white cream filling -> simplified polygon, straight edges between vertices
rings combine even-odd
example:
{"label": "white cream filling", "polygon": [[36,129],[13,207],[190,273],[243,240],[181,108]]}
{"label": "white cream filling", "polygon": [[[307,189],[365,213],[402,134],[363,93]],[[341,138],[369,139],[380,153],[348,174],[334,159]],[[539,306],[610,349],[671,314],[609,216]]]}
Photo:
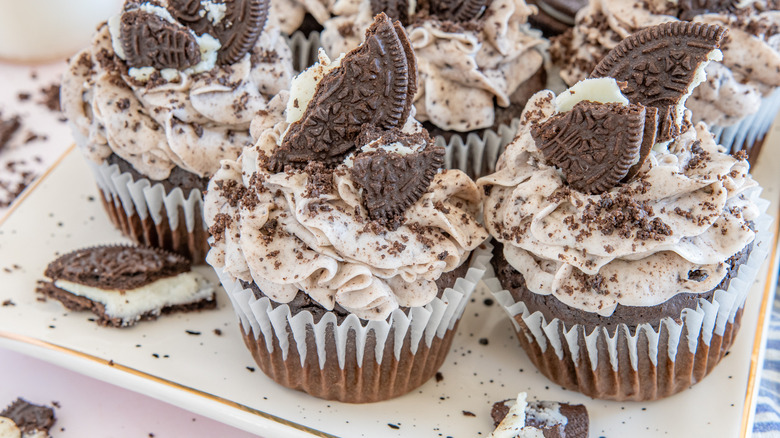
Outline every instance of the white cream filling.
{"label": "white cream filling", "polygon": [[133,321],[148,313],[158,313],[161,308],[195,302],[212,297],[214,288],[207,279],[197,272],[186,272],[176,276],[164,278],[135,289],[127,290],[108,290],[84,285],[64,280],[56,280],[53,285],[72,294],[86,298],[104,305],[106,314],[111,317],[120,318],[124,321]]}
{"label": "white cream filling", "polygon": [[590,101],[602,103],[618,103],[625,106],[629,104],[628,100],[622,93],[615,79],[607,77],[601,78],[585,79],[575,84],[559,95],[555,99],[555,105],[557,112],[561,113],[570,111],[577,103],[584,101]]}
{"label": "white cream filling", "polygon": [[201,17],[205,15],[212,24],[216,25],[222,21],[225,18],[227,6],[225,3],[214,2],[209,0],[202,0],[201,3],[204,9],[200,11]]}
{"label": "white cream filling", "polygon": [[313,97],[316,91],[318,83],[331,71],[339,67],[345,54],[342,54],[334,60],[330,59],[321,47],[318,53],[318,62],[302,72],[293,79],[290,86],[290,97],[287,104],[286,113],[286,120],[289,125],[301,119],[309,103]]}

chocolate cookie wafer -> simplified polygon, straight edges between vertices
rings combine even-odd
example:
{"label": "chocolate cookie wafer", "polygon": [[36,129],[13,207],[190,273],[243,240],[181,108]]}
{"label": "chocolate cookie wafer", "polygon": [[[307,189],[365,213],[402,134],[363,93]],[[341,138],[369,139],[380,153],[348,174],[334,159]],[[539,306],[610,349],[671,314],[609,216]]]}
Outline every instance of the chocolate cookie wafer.
{"label": "chocolate cookie wafer", "polygon": [[92,247],[75,251],[64,255],[50,263],[44,274],[51,281],[40,281],[37,292],[59,301],[67,308],[74,311],[89,310],[99,317],[95,321],[102,326],[124,327],[134,325],[137,321],[155,319],[162,314],[178,311],[190,311],[216,308],[214,288],[207,279],[198,273],[191,271],[191,262],[179,255],[155,248],[117,245]]}

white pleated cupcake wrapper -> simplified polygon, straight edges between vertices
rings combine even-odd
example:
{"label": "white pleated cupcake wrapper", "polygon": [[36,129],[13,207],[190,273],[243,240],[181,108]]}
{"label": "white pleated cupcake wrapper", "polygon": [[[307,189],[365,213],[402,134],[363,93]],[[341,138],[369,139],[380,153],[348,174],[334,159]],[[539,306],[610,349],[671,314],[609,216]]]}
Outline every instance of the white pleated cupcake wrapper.
{"label": "white pleated cupcake wrapper", "polygon": [[771,127],[780,109],[780,87],[768,96],[762,99],[761,105],[756,113],[745,118],[734,125],[724,127],[715,125],[711,127],[711,131],[715,137],[716,142],[726,147],[729,153],[735,153],[744,148],[749,150],[758,140],[763,139]]}
{"label": "white pleated cupcake wrapper", "polygon": [[113,201],[118,198],[127,216],[131,217],[136,213],[142,221],[150,217],[157,226],[164,220],[163,210],[172,231],[177,229],[181,221],[180,212],[184,212],[183,217],[188,232],[194,232],[196,225],[206,229],[206,225],[202,220],[196,223],[196,212],[202,212],[203,206],[203,199],[200,190],[192,188],[186,198],[182,189],[177,187],[167,194],[163,184],[143,178],[134,181],[131,174],[120,170],[118,165],[110,165],[106,163],[97,164],[87,159],[99,187],[107,200]]}
{"label": "white pleated cupcake wrapper", "polygon": [[[445,147],[446,152],[444,164],[444,168],[461,170],[471,177],[476,178],[493,172],[499,156],[516,135],[519,118],[514,118],[509,125],[502,124],[495,130],[486,130],[480,134],[474,133],[465,134],[454,133],[448,142],[443,136],[435,136],[436,143]],[[297,31],[287,40],[293,53],[293,63],[295,71],[298,72],[314,64],[317,60],[317,53],[320,46],[320,34],[312,31],[307,37],[301,31]]]}
{"label": "white pleated cupcake wrapper", "polygon": [[[520,332],[520,326],[514,318],[519,314],[531,333],[524,332],[530,343],[536,341],[543,353],[549,347],[553,348],[558,358],[564,360],[564,349],[568,349],[575,364],[580,354],[588,354],[593,370],[597,368],[599,357],[598,348],[599,338],[603,338],[608,348],[609,360],[614,371],[618,370],[618,350],[619,330],[624,332],[632,368],[637,371],[640,334],[644,332],[647,338],[648,355],[654,366],[658,366],[659,340],[663,326],[668,330],[668,357],[673,361],[687,334],[688,346],[691,353],[697,352],[700,335],[705,344],[709,346],[713,335],[722,336],[728,323],[733,322],[738,311],[744,304],[748,293],[770,249],[771,234],[769,227],[773,219],[765,213],[769,205],[768,201],[759,198],[758,204],[762,214],[755,224],[757,232],[753,248],[746,262],[739,266],[737,276],[730,280],[727,290],[716,290],[712,302],[700,298],[696,309],[684,309],[680,323],[669,317],[663,319],[656,330],[649,324],[640,324],[633,333],[627,325],[620,324],[612,337],[604,327],[594,329],[590,334],[578,323],[567,329],[563,328],[561,320],[556,318],[548,322],[540,312],[530,313],[524,303],[515,301],[510,292],[503,289],[492,268],[485,278],[485,284],[512,320],[516,330]],[[579,340],[584,332],[586,351],[580,352]],[[559,335],[559,327],[563,329],[563,339]]]}
{"label": "white pleated cupcake wrapper", "polygon": [[[416,353],[421,341],[430,347],[435,336],[441,338],[453,328],[462,315],[471,295],[487,270],[492,256],[492,245],[485,243],[473,251],[466,276],[457,279],[453,287],[445,290],[441,297],[422,307],[411,307],[408,315],[397,308],[387,321],[369,321],[364,327],[357,316],[351,314],[339,324],[334,313],[328,312],[315,324],[312,312],[303,310],[294,315],[286,303],[273,308],[268,297],[257,299],[251,289],[245,289],[238,280],[220,269],[215,269],[231,301],[242,326],[248,335],[250,328],[256,337],[264,336],[269,353],[273,353],[273,339],[275,338],[282,350],[283,360],[287,359],[290,348],[297,348],[303,367],[307,354],[307,333],[313,333],[321,369],[325,364],[327,347],[330,340],[326,335],[328,326],[334,324],[333,334],[340,368],[344,368],[348,340],[354,338],[358,363],[362,363],[370,331],[374,331],[375,341],[375,356],[378,363],[382,363],[384,349],[392,328],[394,340],[394,356],[399,360],[406,335],[410,335],[412,355]],[[296,344],[291,347],[288,338],[288,333],[292,333]],[[350,331],[354,332],[354,337],[350,337]]]}

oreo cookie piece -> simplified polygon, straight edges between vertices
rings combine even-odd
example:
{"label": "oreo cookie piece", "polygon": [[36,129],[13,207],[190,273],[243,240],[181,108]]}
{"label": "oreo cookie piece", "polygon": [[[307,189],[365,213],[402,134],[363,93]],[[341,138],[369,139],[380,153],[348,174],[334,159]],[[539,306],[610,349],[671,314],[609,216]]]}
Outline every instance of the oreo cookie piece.
{"label": "oreo cookie piece", "polygon": [[47,406],[37,405],[31,403],[18,397],[13,403],[0,413],[0,437],[10,437],[14,436],[33,437],[45,437],[49,436],[49,431],[56,420],[53,409]]}
{"label": "oreo cookie piece", "polygon": [[547,401],[526,402],[526,393],[520,393],[517,400],[507,400],[495,403],[492,408],[491,415],[496,430],[488,437],[493,437],[502,432],[509,432],[509,434],[500,436],[528,436],[521,433],[528,432],[530,436],[543,436],[547,438],[588,438],[589,428],[589,418],[586,406]]}
{"label": "oreo cookie piece", "polygon": [[198,43],[193,33],[183,27],[165,20],[159,16],[135,8],[122,14],[120,23],[121,43],[127,65],[131,67],[145,67],[149,66],[159,69],[171,68],[183,70],[200,62],[201,57]]}
{"label": "oreo cookie piece", "polygon": [[478,18],[486,9],[490,4],[492,0],[434,0],[429,2],[429,11],[430,15],[434,16],[443,21],[466,22]]}
{"label": "oreo cookie piece", "polygon": [[629,171],[639,158],[643,143],[646,112],[643,105],[623,105],[615,103],[604,104],[588,101],[583,101],[576,104],[570,111],[553,116],[544,122],[532,127],[531,134],[548,163],[561,169],[568,184],[578,190],[592,194],[601,193],[612,188],[628,175]]}
{"label": "oreo cookie piece", "polygon": [[679,9],[678,13],[678,17],[682,20],[688,21],[692,20],[695,16],[710,13],[725,13],[732,12],[736,10],[740,1],[736,0],[678,0],[677,4]]}
{"label": "oreo cookie piece", "polygon": [[409,115],[416,90],[416,62],[413,50],[402,25],[398,22],[393,23],[386,14],[382,13],[375,17],[374,23],[367,29],[365,42],[342,58],[340,66],[328,73],[318,84],[315,92],[300,120],[291,124],[280,147],[276,149],[267,164],[269,169],[275,172],[281,171],[288,165],[302,169],[311,161],[318,161],[327,166],[335,166],[357,147],[357,138],[364,129],[372,127],[387,131],[404,125]]}
{"label": "oreo cookie piece", "polygon": [[409,24],[409,0],[370,0],[370,4],[372,12],[372,15],[377,15],[384,12],[390,19],[400,21],[405,26]]}
{"label": "oreo cookie piece", "polygon": [[538,13],[529,17],[529,21],[533,27],[541,29],[545,36],[559,35],[574,26],[576,13],[588,4],[588,0],[532,0],[527,3],[536,5],[538,9]]}
{"label": "oreo cookie piece", "polygon": [[237,62],[252,50],[263,30],[267,19],[271,0],[225,0],[219,3],[215,2],[204,3],[199,0],[169,0],[168,9],[173,17],[199,35],[207,33],[217,38],[221,42],[221,47],[218,51],[217,63],[223,65],[233,64]]}
{"label": "oreo cookie piece", "polygon": [[187,311],[216,308],[214,288],[206,278],[191,270],[191,262],[183,257],[157,248],[118,245],[86,248],[63,255],[49,264],[44,274],[52,281],[40,281],[36,291],[59,301],[67,308],[74,311],[88,310],[99,316],[96,320],[99,325],[119,327],[130,326],[141,320],[156,319],[159,315],[179,311]]}
{"label": "oreo cookie piece", "polygon": [[403,220],[404,212],[426,192],[430,183],[443,164],[445,152],[444,147],[436,145],[426,133],[411,135],[405,135],[398,132],[392,132],[369,144],[370,150],[358,154],[350,171],[353,179],[363,191],[363,203],[371,219],[392,230],[397,228]]}
{"label": "oreo cookie piece", "polygon": [[625,39],[607,54],[595,68],[590,77],[611,77],[622,83],[621,88],[630,102],[658,108],[659,127],[657,138],[658,143],[668,141],[679,135],[683,114],[685,101],[687,97],[703,78],[703,69],[708,61],[715,58],[720,44],[727,32],[726,28],[715,25],[686,22],[669,22],[641,30]]}

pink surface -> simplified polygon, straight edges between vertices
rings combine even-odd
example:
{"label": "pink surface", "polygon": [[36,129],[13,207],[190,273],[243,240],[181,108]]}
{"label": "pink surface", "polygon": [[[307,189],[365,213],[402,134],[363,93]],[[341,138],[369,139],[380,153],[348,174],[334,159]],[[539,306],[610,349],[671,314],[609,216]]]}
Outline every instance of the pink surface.
{"label": "pink surface", "polygon": [[50,405],[56,401],[60,407],[55,409],[57,421],[51,431],[52,438],[115,438],[216,437],[247,438],[253,435],[163,402],[56,366],[0,347],[0,374],[3,378],[0,384],[0,411],[19,396],[33,403]]}

